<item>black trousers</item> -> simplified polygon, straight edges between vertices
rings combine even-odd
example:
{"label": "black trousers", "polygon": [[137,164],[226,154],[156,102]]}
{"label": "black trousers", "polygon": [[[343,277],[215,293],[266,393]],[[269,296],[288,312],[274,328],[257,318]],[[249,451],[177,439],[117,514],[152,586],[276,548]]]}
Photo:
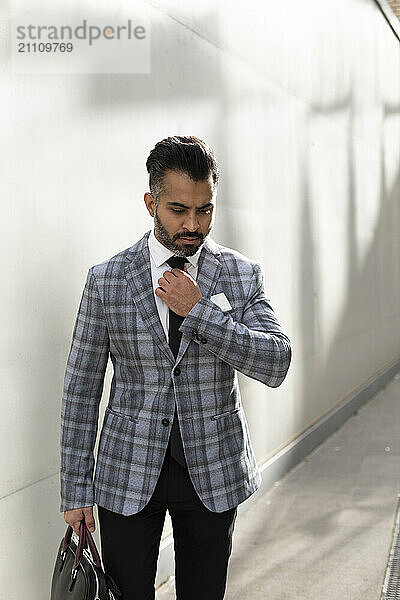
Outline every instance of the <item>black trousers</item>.
{"label": "black trousers", "polygon": [[105,570],[112,576],[122,593],[122,600],[155,600],[155,581],[160,542],[167,508],[171,517],[173,530],[175,561],[175,583],[177,600],[222,600],[225,593],[228,563],[232,548],[232,536],[237,513],[237,507],[219,513],[213,512],[206,508],[199,498],[194,488],[187,470],[171,458],[168,447],[160,476],[153,494],[147,505],[136,514],[125,516],[98,505],[102,557]]}

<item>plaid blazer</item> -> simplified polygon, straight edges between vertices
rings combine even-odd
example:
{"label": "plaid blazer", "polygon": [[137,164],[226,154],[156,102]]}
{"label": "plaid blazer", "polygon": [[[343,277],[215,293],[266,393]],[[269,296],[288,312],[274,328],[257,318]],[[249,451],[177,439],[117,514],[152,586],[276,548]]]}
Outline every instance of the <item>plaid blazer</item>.
{"label": "plaid blazer", "polygon": [[[197,281],[203,296],[185,318],[179,328],[182,333],[180,348],[176,360],[169,346],[157,311],[151,277],[148,232],[132,246],[88,270],[75,324],[64,377],[61,413],[61,502],[60,511],[97,504],[124,515],[136,514],[147,504],[155,488],[162,466],[171,429],[176,401],[182,440],[190,478],[202,502],[210,511],[221,512],[238,505],[258,489],[261,478],[252,447],[237,380],[238,371],[271,387],[278,387],[284,380],[291,361],[290,339],[282,331],[264,291],[264,277],[260,265],[235,250],[220,245],[207,236],[199,256]],[[105,372],[109,356],[114,368],[108,403],[104,414],[95,467],[94,448],[98,426],[99,404],[102,396]],[[233,308],[225,313],[209,297],[222,291]]]}

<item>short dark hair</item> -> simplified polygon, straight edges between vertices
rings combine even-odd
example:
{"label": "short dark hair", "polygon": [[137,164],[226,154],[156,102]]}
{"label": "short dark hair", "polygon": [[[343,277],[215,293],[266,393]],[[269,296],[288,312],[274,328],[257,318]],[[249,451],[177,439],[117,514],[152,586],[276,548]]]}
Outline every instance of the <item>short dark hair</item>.
{"label": "short dark hair", "polygon": [[157,143],[148,156],[146,163],[146,167],[149,174],[149,186],[152,194],[156,199],[163,190],[163,186],[165,171],[169,169],[186,174],[195,181],[202,181],[207,180],[211,173],[215,188],[219,182],[220,172],[213,150],[202,140],[193,136],[172,136],[164,139]]}

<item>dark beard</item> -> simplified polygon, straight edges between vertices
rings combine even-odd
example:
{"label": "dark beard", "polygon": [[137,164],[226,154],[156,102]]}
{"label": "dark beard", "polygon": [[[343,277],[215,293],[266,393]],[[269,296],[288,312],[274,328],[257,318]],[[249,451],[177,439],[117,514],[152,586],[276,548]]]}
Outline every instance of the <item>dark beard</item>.
{"label": "dark beard", "polygon": [[[181,246],[175,241],[179,238],[172,239],[158,217],[157,210],[155,210],[154,221],[154,228],[157,238],[160,242],[177,256],[193,256],[203,244],[205,239],[212,229],[211,225],[205,237],[201,234],[196,234],[196,237],[190,234],[186,237],[194,237],[193,245],[186,244]],[[200,239],[200,242],[194,241]]]}

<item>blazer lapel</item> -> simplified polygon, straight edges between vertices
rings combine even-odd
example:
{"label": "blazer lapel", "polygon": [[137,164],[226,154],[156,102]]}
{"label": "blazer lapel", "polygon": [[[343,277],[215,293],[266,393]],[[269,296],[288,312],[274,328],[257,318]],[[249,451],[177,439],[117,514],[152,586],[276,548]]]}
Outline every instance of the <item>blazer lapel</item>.
{"label": "blazer lapel", "polygon": [[126,257],[130,262],[125,268],[125,276],[129,284],[133,299],[144,323],[148,326],[157,346],[163,351],[171,362],[174,363],[175,359],[172,351],[166,339],[164,331],[159,316],[155,301],[151,273],[150,255],[147,242],[150,231],[148,231],[137,243],[132,246],[131,251]]}
{"label": "blazer lapel", "polygon": [[[150,230],[136,243],[132,246],[126,257],[129,262],[125,268],[125,276],[128,281],[133,300],[144,322],[148,326],[157,346],[161,349],[172,363],[178,362],[186,350],[191,338],[182,334],[179,352],[176,360],[166,338],[159,316],[155,300],[151,275],[150,253],[148,247],[148,238]],[[210,238],[205,239],[198,261],[197,282],[204,297],[210,297],[219,278],[222,263],[215,257],[220,254],[217,244]]]}

